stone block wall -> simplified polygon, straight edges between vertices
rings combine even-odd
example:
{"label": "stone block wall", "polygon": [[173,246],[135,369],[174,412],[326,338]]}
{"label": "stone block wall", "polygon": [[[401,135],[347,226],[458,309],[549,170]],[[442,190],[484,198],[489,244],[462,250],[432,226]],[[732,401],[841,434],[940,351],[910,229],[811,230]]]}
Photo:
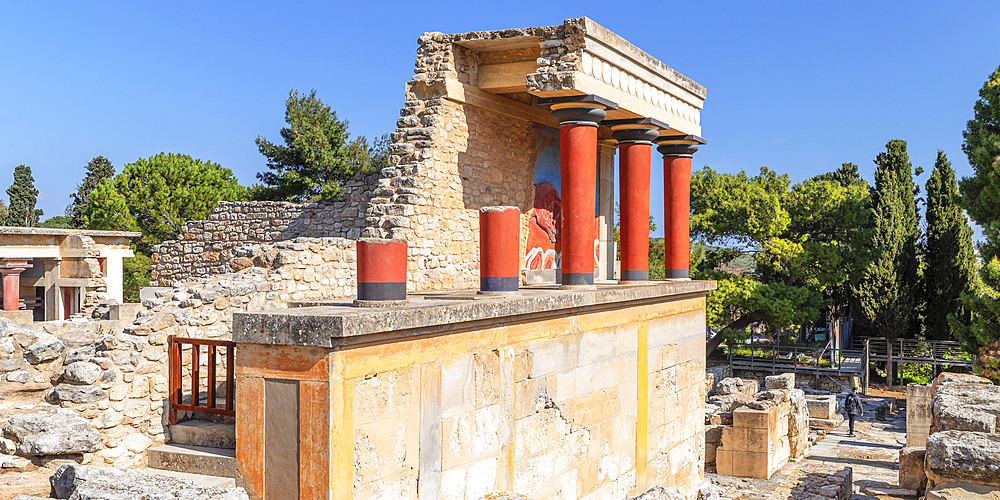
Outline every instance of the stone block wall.
{"label": "stone block wall", "polygon": [[208,220],[187,222],[183,225],[177,240],[169,240],[153,247],[151,286],[170,286],[188,279],[228,273],[250,267],[255,251],[262,245],[272,245],[302,237],[315,238],[345,238],[355,240],[360,236],[365,223],[363,216],[373,186],[376,182],[374,176],[358,178],[348,183],[344,202],[299,204],[284,202],[220,202]]}
{"label": "stone block wall", "polygon": [[717,384],[705,407],[706,441],[705,465],[715,463],[718,474],[768,479],[787,459],[802,456],[808,446],[809,424],[809,408],[803,391],[795,388],[794,374],[785,374],[765,377],[766,391],[756,392],[758,381],[727,378]]}

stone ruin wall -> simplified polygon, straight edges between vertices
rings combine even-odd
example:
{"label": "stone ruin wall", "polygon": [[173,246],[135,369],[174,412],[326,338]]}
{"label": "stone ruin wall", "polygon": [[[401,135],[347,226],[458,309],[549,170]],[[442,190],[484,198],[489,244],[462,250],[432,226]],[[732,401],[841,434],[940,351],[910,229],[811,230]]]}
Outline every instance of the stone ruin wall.
{"label": "stone ruin wall", "polygon": [[[209,220],[186,222],[179,238],[154,247],[152,285],[169,286],[185,279],[237,271],[248,266],[259,252],[256,246],[302,237],[340,237],[355,240],[360,237],[396,238],[408,240],[408,292],[479,287],[478,209],[485,206],[504,205],[520,208],[522,216],[521,246],[522,264],[535,192],[533,183],[538,124],[448,99],[447,81],[476,86],[479,65],[522,60],[537,63],[537,72],[527,76],[530,90],[553,90],[574,76],[584,48],[583,19],[575,19],[558,26],[455,35],[428,33],[419,38],[414,74],[406,86],[405,101],[391,139],[389,166],[373,176],[358,177],[347,186],[345,202],[301,205],[284,202],[221,202]],[[507,51],[479,53],[454,43],[498,34],[505,36],[535,36],[540,46]]]}
{"label": "stone ruin wall", "polygon": [[[1000,459],[1000,388],[987,379],[969,374],[945,373],[939,375],[929,387],[930,399],[922,397],[907,402],[907,415],[912,412],[918,416],[930,415],[930,419],[917,419],[926,427],[917,429],[907,425],[907,446],[899,451],[899,487],[925,493],[928,499],[966,498],[970,499],[989,498],[1000,491],[1000,468],[997,464]],[[910,433],[915,431],[917,439],[925,439],[925,447],[910,446]],[[928,386],[919,386],[915,392],[925,393]]]}
{"label": "stone ruin wall", "polygon": [[[142,468],[146,463],[145,449],[167,441],[167,337],[173,335],[192,338],[231,339],[233,312],[287,308],[292,301],[348,296],[355,292],[355,255],[353,241],[336,238],[300,238],[265,246],[257,261],[264,267],[251,267],[239,272],[189,280],[144,301],[134,320],[112,321],[53,321],[31,325],[13,325],[0,318],[0,424],[4,436],[0,441],[0,455],[7,469],[23,470],[70,461],[87,464]],[[59,420],[53,430],[78,436],[62,448],[38,447],[37,421]],[[207,358],[201,357],[202,373],[207,373]],[[224,360],[219,357],[219,374],[224,374]]]}
{"label": "stone ruin wall", "polygon": [[339,238],[358,239],[365,224],[361,216],[371,194],[371,186],[376,182],[373,176],[359,177],[347,183],[344,202],[298,204],[287,202],[234,202],[220,201],[208,220],[190,221],[183,225],[178,240],[169,240],[153,247],[151,286],[171,286],[180,281],[238,271],[251,266],[253,258],[260,252],[259,245],[269,245],[302,237],[313,238]]}

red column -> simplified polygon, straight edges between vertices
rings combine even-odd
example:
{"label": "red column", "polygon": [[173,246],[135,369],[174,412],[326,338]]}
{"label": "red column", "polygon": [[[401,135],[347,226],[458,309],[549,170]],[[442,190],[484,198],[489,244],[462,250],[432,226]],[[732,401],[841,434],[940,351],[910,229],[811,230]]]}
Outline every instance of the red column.
{"label": "red column", "polygon": [[[664,188],[665,274],[667,279],[689,279],[689,234],[691,157],[698,148],[697,144],[705,142],[698,139],[699,143],[677,143],[678,138],[670,139],[659,142],[658,152],[663,155],[664,167]],[[685,140],[692,140],[689,136],[685,136]]]}
{"label": "red column", "polygon": [[561,262],[562,288],[587,287],[594,285],[594,257],[597,167],[597,125],[606,115],[603,105],[591,103],[569,102],[552,105],[552,114],[560,123],[560,171],[562,218],[561,243],[562,253]]}
{"label": "red column", "polygon": [[19,294],[20,282],[19,277],[20,273],[30,266],[27,259],[6,259],[0,269],[0,273],[3,277],[3,309],[6,311],[15,311],[19,309]]}
{"label": "red column", "polygon": [[382,307],[400,305],[406,301],[407,244],[401,240],[365,238],[357,241],[357,279],[358,299],[353,303],[356,307]]}
{"label": "red column", "polygon": [[480,227],[480,275],[481,287],[479,293],[488,294],[517,292],[519,288],[519,270],[520,228],[521,222],[519,208],[506,206],[481,207],[479,215]]}
{"label": "red column", "polygon": [[652,140],[658,136],[657,127],[644,125],[622,125],[613,127],[613,138],[619,142],[619,171],[620,193],[619,217],[621,262],[621,271],[620,282],[640,282],[648,279],[650,167]]}

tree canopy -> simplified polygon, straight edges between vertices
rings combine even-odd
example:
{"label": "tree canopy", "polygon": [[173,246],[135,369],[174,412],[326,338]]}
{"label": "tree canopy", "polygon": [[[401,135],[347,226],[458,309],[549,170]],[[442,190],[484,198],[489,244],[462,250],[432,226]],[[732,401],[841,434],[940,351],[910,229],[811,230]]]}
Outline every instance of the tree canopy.
{"label": "tree canopy", "polygon": [[963,207],[968,211],[969,216],[981,226],[988,241],[980,249],[985,260],[989,261],[992,257],[1000,255],[1000,66],[990,76],[979,91],[980,99],[974,104],[974,118],[969,121],[963,134],[964,139],[963,148],[973,169],[974,175],[962,179],[960,186]]}
{"label": "tree canopy", "polygon": [[257,173],[257,177],[263,184],[252,187],[251,194],[253,199],[302,202],[311,201],[330,201],[338,199],[343,195],[346,182],[360,173],[378,170],[387,164],[388,135],[383,135],[370,146],[364,135],[350,140],[347,120],[338,120],[336,112],[320,100],[314,88],[308,95],[291,90],[286,103],[285,121],[289,125],[279,131],[285,145],[273,143],[262,137],[255,139],[260,153],[266,157],[269,171]]}
{"label": "tree canopy", "polygon": [[102,156],[96,156],[85,166],[86,172],[85,176],[77,188],[76,192],[71,195],[72,203],[66,208],[66,216],[70,218],[71,227],[84,227],[84,214],[86,213],[90,203],[90,194],[102,180],[114,177],[115,170],[111,162]]}
{"label": "tree canopy", "polygon": [[134,243],[136,251],[148,255],[152,246],[175,237],[185,221],[207,219],[219,200],[234,201],[245,199],[245,188],[240,186],[230,170],[212,162],[194,159],[187,155],[159,153],[160,154],[125,165],[121,173],[113,178],[101,181],[89,195],[90,204],[84,215],[86,227],[96,229],[142,231],[142,237]]}
{"label": "tree canopy", "polygon": [[923,274],[924,306],[923,323],[925,337],[949,341],[952,337],[948,317],[952,316],[963,322],[969,322],[968,310],[961,303],[961,294],[972,292],[976,269],[976,259],[972,243],[972,230],[958,202],[958,189],[953,169],[944,152],[938,151],[936,162],[926,185],[926,241],[924,251],[924,269]]}
{"label": "tree canopy", "polygon": [[[695,279],[716,279],[719,289],[708,297],[708,322],[725,330],[739,330],[753,323],[761,323],[772,331],[820,319],[827,306],[835,306],[834,288],[846,284],[863,266],[855,250],[867,221],[867,186],[862,180],[841,182],[831,178],[813,179],[791,186],[787,175],[779,175],[763,166],[757,176],[718,173],[706,166],[692,177],[691,200],[692,209],[691,230],[692,238],[710,246],[696,245],[697,258],[692,269]],[[752,259],[753,266],[735,265],[736,260]]]}
{"label": "tree canopy", "polygon": [[874,336],[883,336],[891,341],[900,338],[915,338],[919,332],[917,310],[919,305],[917,244],[920,232],[915,196],[916,192],[911,165],[904,140],[892,140],[887,143],[885,151],[876,157],[875,186],[871,189],[872,231],[866,245],[874,253],[860,283],[854,289],[859,313],[857,319],[870,329]]}
{"label": "tree canopy", "polygon": [[37,224],[39,218],[43,212],[35,208],[38,192],[34,185],[34,181],[30,167],[22,164],[16,167],[13,175],[14,179],[13,183],[7,190],[9,201],[8,212],[5,222],[6,226],[16,226],[31,227]]}

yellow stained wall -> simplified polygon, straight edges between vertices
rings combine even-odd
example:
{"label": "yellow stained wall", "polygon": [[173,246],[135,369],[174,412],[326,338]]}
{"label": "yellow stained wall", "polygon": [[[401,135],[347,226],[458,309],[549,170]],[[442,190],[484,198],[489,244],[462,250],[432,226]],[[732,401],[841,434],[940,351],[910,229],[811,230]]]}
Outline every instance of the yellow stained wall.
{"label": "yellow stained wall", "polygon": [[441,334],[335,349],[243,344],[237,348],[237,455],[248,491],[258,498],[264,490],[263,379],[300,380],[300,498],[366,499],[375,497],[465,499],[496,490],[513,490],[534,498],[619,499],[662,483],[692,494],[702,479],[704,435],[700,409],[704,399],[704,298],[685,298],[650,304],[611,307],[572,315],[525,317],[486,328],[461,329]]}

